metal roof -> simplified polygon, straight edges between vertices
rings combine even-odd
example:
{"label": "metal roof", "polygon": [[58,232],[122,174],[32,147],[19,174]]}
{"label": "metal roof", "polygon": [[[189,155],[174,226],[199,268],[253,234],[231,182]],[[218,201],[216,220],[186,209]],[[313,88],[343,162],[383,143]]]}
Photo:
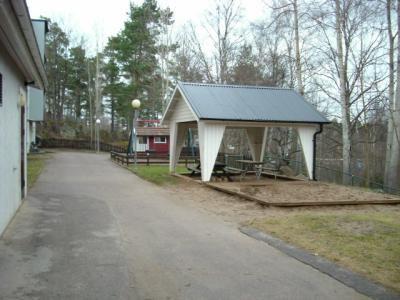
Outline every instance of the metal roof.
{"label": "metal roof", "polygon": [[169,136],[169,128],[167,127],[138,127],[137,130],[137,135],[140,136]]}
{"label": "metal roof", "polygon": [[178,87],[199,119],[212,120],[247,121],[279,122],[294,123],[328,123],[330,122],[299,94],[295,90],[281,88],[253,86],[206,84],[178,82]]}

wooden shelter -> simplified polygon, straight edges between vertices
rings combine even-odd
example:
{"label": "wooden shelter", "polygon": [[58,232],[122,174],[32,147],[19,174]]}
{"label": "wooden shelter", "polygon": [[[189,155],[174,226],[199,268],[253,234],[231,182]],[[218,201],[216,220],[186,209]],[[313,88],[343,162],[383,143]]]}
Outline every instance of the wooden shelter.
{"label": "wooden shelter", "polygon": [[316,145],[315,138],[318,133],[322,132],[322,125],[330,122],[301,96],[295,90],[271,87],[207,84],[178,82],[174,92],[164,114],[162,121],[162,125],[168,125],[170,129],[170,171],[174,172],[182,148],[184,144],[186,132],[188,128],[198,127],[201,169],[201,181],[210,181],[213,169],[223,136],[225,128],[245,128],[247,135],[253,160],[263,160],[264,156],[267,132],[267,127],[291,127],[297,129],[302,146],[307,169],[310,179],[315,179],[315,161]]}

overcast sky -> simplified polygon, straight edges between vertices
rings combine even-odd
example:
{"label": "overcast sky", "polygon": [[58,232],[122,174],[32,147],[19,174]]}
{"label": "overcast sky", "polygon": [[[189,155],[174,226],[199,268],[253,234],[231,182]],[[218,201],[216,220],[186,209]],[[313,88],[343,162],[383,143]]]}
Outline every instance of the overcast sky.
{"label": "overcast sky", "polygon": [[[71,31],[75,37],[79,36],[83,36],[87,39],[88,47],[94,51],[96,42],[96,34],[98,35],[100,47],[104,46],[109,36],[114,35],[121,29],[126,18],[129,7],[130,0],[116,0],[110,1],[88,0],[70,0],[66,1],[44,0],[27,0],[28,5],[32,19],[42,16],[48,17],[55,21],[60,22],[63,28]],[[174,14],[175,22],[174,29],[176,30],[189,21],[193,21],[198,24],[204,19],[204,14],[206,10],[214,7],[216,0],[157,0],[161,7],[170,7]],[[243,9],[243,22],[247,23],[261,18],[264,11],[266,0],[239,0]],[[143,1],[136,0],[135,3],[139,4]]]}

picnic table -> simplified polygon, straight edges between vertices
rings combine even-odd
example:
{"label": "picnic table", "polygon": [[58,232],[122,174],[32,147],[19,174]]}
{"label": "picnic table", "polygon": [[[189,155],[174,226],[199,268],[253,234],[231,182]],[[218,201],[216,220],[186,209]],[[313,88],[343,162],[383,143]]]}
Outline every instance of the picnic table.
{"label": "picnic table", "polygon": [[[230,178],[230,173],[226,171],[225,166],[226,168],[226,164],[218,161],[216,161],[213,168],[213,172],[212,175],[217,177],[220,178],[226,177],[228,180],[229,181],[233,181],[231,177]],[[196,160],[196,165],[194,166],[187,166],[187,169],[192,172],[191,173],[190,176],[193,176],[197,174],[201,174],[201,164],[200,160]]]}
{"label": "picnic table", "polygon": [[[246,175],[249,170],[252,169],[253,166],[256,172],[256,179],[259,180],[263,171],[265,171],[272,172],[276,180],[278,174],[280,170],[279,166],[271,165],[271,163],[266,161],[262,161],[244,160],[236,160],[236,162],[243,163],[241,164],[245,167],[241,169],[241,179],[243,179]],[[265,165],[270,165],[266,167],[265,166]]]}
{"label": "picnic table", "polygon": [[258,180],[260,179],[264,164],[266,164],[267,163],[262,161],[244,160],[236,160],[236,162],[238,162],[242,164],[244,166],[243,171],[241,176],[242,180],[246,175],[248,171],[254,167],[256,174],[256,179]]}

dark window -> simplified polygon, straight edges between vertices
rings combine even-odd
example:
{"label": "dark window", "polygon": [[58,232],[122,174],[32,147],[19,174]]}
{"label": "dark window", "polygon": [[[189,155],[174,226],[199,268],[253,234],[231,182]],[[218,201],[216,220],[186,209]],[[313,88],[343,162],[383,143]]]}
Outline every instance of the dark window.
{"label": "dark window", "polygon": [[3,102],[3,80],[1,72],[0,74],[0,107],[2,106]]}

